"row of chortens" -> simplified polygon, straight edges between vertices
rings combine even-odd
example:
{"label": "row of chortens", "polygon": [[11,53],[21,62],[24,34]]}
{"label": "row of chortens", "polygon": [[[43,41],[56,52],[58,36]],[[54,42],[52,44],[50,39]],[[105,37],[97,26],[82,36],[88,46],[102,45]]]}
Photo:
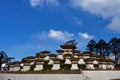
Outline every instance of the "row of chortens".
{"label": "row of chortens", "polygon": [[36,71],[40,71],[45,69],[54,70],[59,70],[63,69],[68,70],[73,70],[88,69],[92,70],[99,69],[104,70],[108,69],[110,70],[115,69],[114,65],[115,65],[114,61],[110,59],[106,59],[105,57],[96,55],[86,51],[87,52],[80,52],[80,51],[76,49],[76,44],[78,43],[72,43],[71,45],[71,42],[68,42],[62,45],[60,45],[61,49],[55,51],[59,54],[53,54],[49,52],[51,51],[44,51],[36,53],[36,55],[34,56],[29,56],[24,58],[20,61],[17,61],[9,63],[9,71],[28,71],[32,68],[30,67],[33,66],[33,70]]}

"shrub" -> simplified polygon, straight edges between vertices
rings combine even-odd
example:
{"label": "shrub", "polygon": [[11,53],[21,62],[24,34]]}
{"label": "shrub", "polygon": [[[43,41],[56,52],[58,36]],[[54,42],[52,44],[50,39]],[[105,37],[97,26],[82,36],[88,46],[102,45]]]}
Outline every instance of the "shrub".
{"label": "shrub", "polygon": [[34,71],[35,65],[31,65],[30,67],[30,71]]}
{"label": "shrub", "polygon": [[85,69],[86,67],[86,65],[84,64],[80,64],[78,65],[79,69]]}

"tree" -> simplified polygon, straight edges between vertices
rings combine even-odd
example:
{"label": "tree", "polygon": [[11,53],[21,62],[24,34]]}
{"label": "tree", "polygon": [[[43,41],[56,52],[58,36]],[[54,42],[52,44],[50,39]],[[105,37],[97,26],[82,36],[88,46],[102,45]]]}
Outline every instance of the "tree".
{"label": "tree", "polygon": [[105,52],[107,45],[107,43],[102,39],[101,38],[95,46],[96,50],[96,53],[102,56],[105,56]]}
{"label": "tree", "polygon": [[91,40],[88,42],[87,49],[88,50],[93,53],[95,50],[96,41],[95,40]]}
{"label": "tree", "polygon": [[115,38],[113,38],[109,41],[109,45],[111,49],[110,52],[114,55],[116,64],[118,64],[120,60],[120,37],[119,39]]}
{"label": "tree", "polygon": [[118,40],[118,64],[120,64],[120,37]]}
{"label": "tree", "polygon": [[94,40],[89,41],[88,46],[87,44],[87,49],[91,52],[93,52],[94,50],[95,54],[103,56],[107,58],[113,58],[114,56],[116,64],[120,64],[120,38],[113,38],[107,43],[102,39],[99,40],[96,44],[97,45],[93,45],[95,44]]}
{"label": "tree", "polygon": [[1,69],[2,61],[2,57],[0,53],[0,71]]}
{"label": "tree", "polygon": [[0,69],[1,71],[1,67],[2,63],[6,62],[7,55],[6,54],[4,51],[1,51],[0,54]]}
{"label": "tree", "polygon": [[105,54],[106,58],[110,59],[108,58],[110,58],[112,53],[111,52],[111,46],[110,48],[109,43],[107,43],[104,54]]}
{"label": "tree", "polygon": [[8,57],[4,51],[1,51],[0,54],[0,71],[1,69],[1,65],[4,63],[8,63],[12,60],[10,59],[14,59],[14,57]]}

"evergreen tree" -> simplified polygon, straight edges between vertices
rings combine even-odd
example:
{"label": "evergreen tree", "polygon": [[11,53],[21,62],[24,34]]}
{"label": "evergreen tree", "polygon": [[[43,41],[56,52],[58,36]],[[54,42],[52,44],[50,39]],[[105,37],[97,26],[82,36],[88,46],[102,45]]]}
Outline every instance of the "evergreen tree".
{"label": "evergreen tree", "polygon": [[95,46],[96,52],[96,53],[102,56],[105,56],[106,46],[107,48],[107,43],[102,39],[101,38]]}
{"label": "evergreen tree", "polygon": [[114,38],[113,38],[109,41],[109,45],[111,49],[110,52],[114,55],[116,64],[120,63],[119,60],[120,62],[120,39]]}
{"label": "evergreen tree", "polygon": [[95,40],[91,40],[88,42],[87,49],[88,50],[93,53],[95,50],[96,41]]}

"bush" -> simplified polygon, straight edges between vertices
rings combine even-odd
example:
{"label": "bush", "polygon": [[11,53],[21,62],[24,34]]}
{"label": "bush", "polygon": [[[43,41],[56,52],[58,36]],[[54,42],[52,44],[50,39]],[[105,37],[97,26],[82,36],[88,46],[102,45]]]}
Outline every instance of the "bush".
{"label": "bush", "polygon": [[63,64],[59,67],[61,67],[61,69],[68,70],[70,70],[71,66],[71,64]]}
{"label": "bush", "polygon": [[115,65],[116,70],[120,70],[120,63],[119,65]]}
{"label": "bush", "polygon": [[80,64],[78,65],[79,69],[86,69],[86,65],[84,64]]}
{"label": "bush", "polygon": [[95,69],[98,69],[99,67],[99,65],[98,64],[94,64]]}
{"label": "bush", "polygon": [[51,70],[51,69],[53,65],[48,65],[48,61],[45,61],[43,65],[44,70],[43,68],[43,70],[48,71],[46,70]]}
{"label": "bush", "polygon": [[35,65],[31,65],[30,67],[30,71],[34,71]]}

